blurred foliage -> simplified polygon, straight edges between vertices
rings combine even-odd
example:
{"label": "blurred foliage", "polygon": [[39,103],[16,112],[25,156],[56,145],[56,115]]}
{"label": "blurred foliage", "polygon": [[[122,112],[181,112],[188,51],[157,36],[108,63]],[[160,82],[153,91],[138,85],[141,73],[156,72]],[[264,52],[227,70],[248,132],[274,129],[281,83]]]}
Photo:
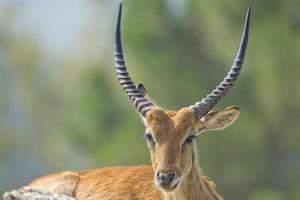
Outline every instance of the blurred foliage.
{"label": "blurred foliage", "polygon": [[[14,8],[5,8],[0,17],[0,120],[0,191],[19,187],[39,175],[69,168],[74,169],[111,165],[148,164],[150,160],[143,137],[143,125],[127,97],[117,83],[113,65],[112,46],[107,45],[100,56],[92,52],[99,39],[90,33],[91,27],[99,26],[96,19],[81,29],[82,45],[79,40],[76,45],[85,47],[89,53],[78,54],[72,50],[57,62],[50,59],[45,61],[45,52],[34,32],[13,32],[12,21],[17,18],[18,6]],[[211,177],[217,183],[219,192],[227,199],[266,200],[299,199],[300,135],[300,91],[299,87],[300,61],[300,2],[296,0],[266,0],[254,2],[249,45],[245,63],[237,85],[218,105],[216,109],[231,105],[240,105],[242,110],[241,118],[231,127],[218,133],[205,134],[199,138],[200,163],[205,174]],[[241,35],[244,17],[247,7],[247,1],[230,0],[224,1],[192,0],[164,1],[160,0],[144,1],[132,0],[125,2],[123,21],[123,35],[125,56],[129,70],[136,83],[143,82],[151,96],[159,105],[167,109],[177,109],[191,104],[203,97],[224,77],[235,56]],[[113,22],[117,9],[117,2],[91,1],[90,6],[96,8],[110,4],[109,21]],[[112,45],[113,25],[107,37]]]}

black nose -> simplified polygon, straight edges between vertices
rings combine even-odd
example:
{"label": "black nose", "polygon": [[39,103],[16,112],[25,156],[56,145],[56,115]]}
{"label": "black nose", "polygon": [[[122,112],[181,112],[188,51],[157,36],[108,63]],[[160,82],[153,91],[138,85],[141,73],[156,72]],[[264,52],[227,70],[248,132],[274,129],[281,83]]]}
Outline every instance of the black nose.
{"label": "black nose", "polygon": [[158,173],[157,174],[157,180],[160,184],[165,185],[169,185],[175,178],[176,173],[174,172],[168,172],[166,173],[160,172]]}

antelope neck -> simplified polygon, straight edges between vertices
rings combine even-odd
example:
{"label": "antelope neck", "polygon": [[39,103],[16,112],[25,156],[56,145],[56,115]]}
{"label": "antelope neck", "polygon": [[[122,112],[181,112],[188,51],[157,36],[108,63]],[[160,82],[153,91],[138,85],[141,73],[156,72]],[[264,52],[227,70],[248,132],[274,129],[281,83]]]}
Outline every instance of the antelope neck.
{"label": "antelope neck", "polygon": [[192,170],[191,171],[185,178],[182,182],[179,187],[174,193],[170,194],[165,194],[165,199],[168,200],[223,200],[223,198],[218,195],[215,191],[214,185],[212,181],[211,181],[206,177],[202,175],[201,170],[198,166],[193,166]]}

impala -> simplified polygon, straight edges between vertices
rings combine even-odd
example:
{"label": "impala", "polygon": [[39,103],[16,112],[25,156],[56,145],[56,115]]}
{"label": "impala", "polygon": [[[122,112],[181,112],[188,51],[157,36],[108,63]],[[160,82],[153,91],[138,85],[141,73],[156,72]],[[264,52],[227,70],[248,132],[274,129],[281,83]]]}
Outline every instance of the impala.
{"label": "impala", "polygon": [[241,42],[237,55],[233,65],[224,80],[206,97],[189,107],[182,108],[178,111],[169,111],[155,105],[149,97],[144,86],[140,84],[136,86],[131,79],[127,70],[123,56],[120,26],[121,26],[122,2],[119,8],[115,32],[115,58],[117,74],[120,84],[133,103],[145,124],[147,143],[151,156],[152,166],[120,167],[112,167],[86,170],[75,172],[69,171],[53,174],[38,178],[31,182],[28,186],[44,189],[53,192],[68,195],[80,200],[177,200],[220,200],[223,198],[215,191],[215,185],[210,179],[203,175],[199,166],[197,158],[196,143],[196,136],[203,132],[210,130],[218,130],[226,128],[238,118],[240,112],[238,107],[230,107],[217,111],[210,111],[217,103],[233,86],[241,70],[245,55],[248,41],[251,6],[248,9]]}

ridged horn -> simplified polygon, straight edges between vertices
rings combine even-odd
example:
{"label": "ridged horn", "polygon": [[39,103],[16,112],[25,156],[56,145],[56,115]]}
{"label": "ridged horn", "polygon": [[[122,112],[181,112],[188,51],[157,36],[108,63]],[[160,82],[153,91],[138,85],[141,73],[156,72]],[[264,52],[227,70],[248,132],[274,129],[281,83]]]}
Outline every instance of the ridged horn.
{"label": "ridged horn", "polygon": [[237,55],[233,65],[224,80],[205,98],[191,106],[190,107],[195,113],[198,118],[199,119],[209,112],[226,93],[232,88],[238,77],[244,61],[248,41],[249,33],[249,29],[251,10],[251,5],[249,5],[246,17],[243,33],[241,41]]}
{"label": "ridged horn", "polygon": [[115,30],[115,61],[118,79],[120,84],[133,103],[138,112],[144,117],[145,117],[148,111],[153,107],[153,103],[152,103],[146,98],[140,92],[137,88],[134,83],[131,79],[127,70],[123,54],[122,46],[121,33],[121,25],[122,7],[122,3],[121,1],[119,8]]}

